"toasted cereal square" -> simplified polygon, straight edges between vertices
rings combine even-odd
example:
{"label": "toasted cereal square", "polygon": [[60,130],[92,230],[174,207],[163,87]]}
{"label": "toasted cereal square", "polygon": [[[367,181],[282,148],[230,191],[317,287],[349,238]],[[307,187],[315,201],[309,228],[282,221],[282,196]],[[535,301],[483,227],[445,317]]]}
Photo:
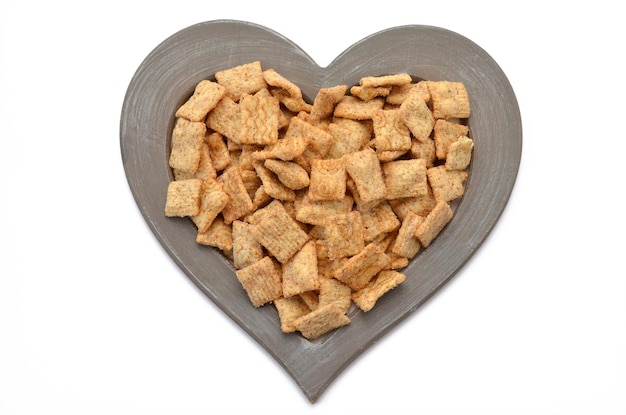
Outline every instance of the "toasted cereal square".
{"label": "toasted cereal square", "polygon": [[263,162],[259,161],[254,161],[254,168],[263,185],[264,191],[273,198],[285,201],[291,201],[295,200],[295,192],[281,182],[275,174],[264,166]]}
{"label": "toasted cereal square", "polygon": [[309,144],[309,138],[304,136],[298,136],[294,135],[289,137],[279,138],[276,143],[264,147],[264,149],[255,153],[253,156],[256,160],[273,159],[279,159],[285,161],[290,161],[301,155]]}
{"label": "toasted cereal square", "polygon": [[419,252],[421,245],[419,241],[415,236],[417,229],[425,219],[410,211],[409,211],[402,223],[397,236],[393,244],[390,249],[390,252],[395,255],[412,259]]}
{"label": "toasted cereal square", "polygon": [[282,271],[283,297],[291,297],[304,292],[313,291],[319,289],[316,246],[315,241],[310,240],[303,245],[301,249],[292,256],[288,261],[283,264]]}
{"label": "toasted cereal square", "polygon": [[423,159],[426,163],[426,167],[429,168],[434,166],[436,158],[436,150],[435,141],[431,138],[427,138],[424,142],[420,142],[416,140],[412,140],[412,144],[410,152],[412,158]]}
{"label": "toasted cereal square", "polygon": [[452,142],[448,148],[447,156],[445,165],[447,170],[464,170],[470,165],[472,151],[474,146],[473,140],[468,137],[461,137],[453,143]]}
{"label": "toasted cereal square", "polygon": [[326,252],[326,259],[331,260],[356,255],[364,249],[364,228],[360,212],[356,211],[338,214],[327,217],[323,226],[323,237],[319,242],[323,245]]}
{"label": "toasted cereal square", "polygon": [[362,311],[367,312],[373,308],[379,298],[405,281],[406,277],[404,274],[394,270],[383,270],[365,287],[353,293],[352,294],[352,300]]}
{"label": "toasted cereal square", "polygon": [[174,176],[175,180],[184,180],[192,178],[197,178],[201,179],[210,178],[215,179],[217,175],[212,162],[209,149],[207,143],[202,143],[200,151],[200,159],[197,170],[193,173],[185,170],[173,169]]}
{"label": "toasted cereal square", "polygon": [[426,161],[422,159],[412,159],[408,160],[399,160],[382,163],[382,168],[385,182],[386,192],[386,199],[395,199],[422,196],[426,195],[427,191]]}
{"label": "toasted cereal square", "polygon": [[428,215],[417,229],[415,235],[418,239],[424,248],[428,247],[430,244],[448,223],[453,218],[453,213],[448,203],[442,200],[437,202],[435,207]]}
{"label": "toasted cereal square", "polygon": [[226,96],[237,102],[243,94],[252,94],[267,87],[260,61],[256,61],[233,67],[216,73],[215,77],[218,83],[226,88]]}
{"label": "toasted cereal square", "polygon": [[351,95],[355,96],[359,98],[364,101],[367,101],[377,97],[385,97],[389,95],[391,87],[373,87],[353,86],[350,90]]}
{"label": "toasted cereal square", "polygon": [[320,280],[319,285],[319,302],[318,306],[323,306],[329,304],[334,304],[345,313],[349,310],[351,303],[351,289],[349,287],[338,280],[330,278],[325,278]]}
{"label": "toasted cereal square", "polygon": [[316,309],[305,315],[294,320],[293,324],[296,328],[307,340],[313,340],[331,331],[350,323],[350,320],[341,309],[334,304],[327,304]]}
{"label": "toasted cereal square", "polygon": [[378,159],[374,150],[368,148],[360,151],[349,154],[344,157],[347,172],[354,182],[360,198],[365,203],[377,200],[383,200],[386,196],[386,190],[382,170]]}
{"label": "toasted cereal square", "polygon": [[286,92],[290,97],[295,98],[302,98],[301,89],[295,84],[284,77],[271,68],[263,71],[263,76],[267,84],[272,87],[278,88]]}
{"label": "toasted cereal square", "polygon": [[285,263],[309,240],[308,236],[289,215],[280,201],[275,200],[265,207],[268,210],[261,216],[260,220],[251,227],[251,232],[255,240],[265,247],[271,255],[275,257],[280,263]]}
{"label": "toasted cereal square", "polygon": [[332,135],[322,128],[314,125],[303,119],[304,118],[299,116],[291,118],[289,126],[285,134],[285,139],[299,136],[308,138],[308,144],[302,154],[308,158],[319,158],[324,157],[330,148],[333,139]]}
{"label": "toasted cereal square", "polygon": [[347,90],[347,85],[339,85],[332,87],[319,89],[319,90],[314,100],[311,111],[311,115],[316,118],[321,119],[328,117],[333,113],[336,104],[344,97]]}
{"label": "toasted cereal square", "polygon": [[274,304],[278,312],[281,325],[282,332],[287,333],[291,333],[297,331],[293,323],[296,319],[310,312],[311,310],[300,296],[294,296],[289,298],[281,297],[274,300]]}
{"label": "toasted cereal square", "polygon": [[405,73],[400,73],[402,74],[397,74],[377,76],[369,76],[361,78],[358,84],[363,87],[370,87],[391,86],[411,84],[412,80],[411,76]]}
{"label": "toasted cereal square", "polygon": [[169,217],[181,217],[197,215],[200,211],[200,202],[202,187],[202,179],[187,179],[189,180],[171,181],[168,185],[165,209],[165,215]]}
{"label": "toasted cereal square", "polygon": [[315,201],[310,200],[307,193],[302,199],[295,205],[296,211],[296,219],[300,222],[313,225],[325,225],[327,217],[338,214],[351,212],[354,200],[351,196],[347,195],[341,200]]}
{"label": "toasted cereal square", "polygon": [[436,200],[441,200],[449,202],[463,195],[464,191],[463,183],[468,176],[467,172],[460,170],[447,170],[444,164],[434,167],[427,170],[427,177]]}
{"label": "toasted cereal square", "polygon": [[226,93],[226,89],[222,86],[214,82],[207,80],[201,80],[196,86],[193,95],[176,111],[175,116],[185,118],[194,122],[204,121],[209,111],[213,109]]}
{"label": "toasted cereal square", "polygon": [[401,119],[399,109],[378,110],[372,115],[375,140],[375,145],[377,150],[388,151],[408,151],[411,147],[411,138],[410,131]]}
{"label": "toasted cereal square", "polygon": [[310,182],[309,176],[306,170],[296,163],[292,162],[272,159],[266,159],[264,165],[267,169],[274,173],[282,184],[292,190],[299,190],[309,186]]}
{"label": "toasted cereal square", "polygon": [[371,132],[368,127],[358,121],[343,118],[343,122],[333,122],[328,125],[328,132],[332,135],[333,139],[330,148],[324,158],[331,159],[335,159],[354,152],[362,150],[370,140]]}
{"label": "toasted cereal square", "polygon": [[196,241],[198,244],[216,247],[224,251],[231,251],[233,247],[232,229],[231,225],[225,223],[221,215],[216,217],[205,232],[197,232]]}
{"label": "toasted cereal square", "polygon": [[241,119],[241,129],[239,135],[239,142],[242,144],[252,144],[265,145],[277,143],[278,138],[278,133],[279,121],[281,114],[279,102],[275,97],[259,95],[243,95],[239,103]]}
{"label": "toasted cereal square", "polygon": [[467,136],[469,132],[469,128],[465,125],[445,120],[437,120],[434,127],[433,137],[435,141],[437,159],[445,160],[446,159],[449,146],[460,137]]}
{"label": "toasted cereal square", "polygon": [[206,127],[204,123],[189,121],[183,118],[178,118],[172,133],[170,157],[169,158],[169,166],[174,169],[195,173],[197,170],[200,162],[203,143],[206,132]]}
{"label": "toasted cereal square", "polygon": [[315,159],[311,160],[311,166],[310,183],[308,191],[309,198],[313,201],[328,200],[341,200],[345,197],[346,189],[346,170],[343,158],[337,159]]}
{"label": "toasted cereal square", "polygon": [[390,205],[387,201],[384,201],[368,211],[361,214],[362,221],[364,229],[364,238],[366,242],[372,241],[380,235],[400,229],[401,223],[395,214]]}
{"label": "toasted cereal square", "polygon": [[429,139],[435,123],[435,119],[430,109],[424,100],[422,94],[417,90],[413,90],[401,105],[399,110],[401,119],[411,132],[416,140],[420,142],[424,142]]}
{"label": "toasted cereal square", "polygon": [[390,93],[386,98],[386,103],[393,105],[401,105],[404,101],[410,95],[412,91],[416,90],[423,99],[427,104],[430,100],[430,94],[428,90],[427,83],[426,81],[420,81],[415,83],[400,85],[393,86]]}
{"label": "toasted cereal square", "polygon": [[233,264],[236,269],[242,269],[262,259],[264,255],[262,246],[254,239],[250,231],[251,224],[238,220],[234,220],[232,224],[233,250]]}
{"label": "toasted cereal square", "polygon": [[359,193],[355,183],[353,179],[348,175],[346,186],[353,198],[356,206],[356,210],[363,213],[368,212],[379,204],[385,200],[383,199],[376,199],[366,202],[362,200]]}
{"label": "toasted cereal square", "polygon": [[199,232],[205,232],[228,202],[228,196],[222,189],[222,185],[218,183],[215,179],[207,178],[202,181],[200,203],[200,210],[198,214],[191,217],[191,218],[197,227]]}
{"label": "toasted cereal square", "polygon": [[205,137],[205,141],[209,149],[209,151],[214,170],[217,171],[221,171],[225,169],[231,161],[227,147],[221,134],[217,132],[213,132]]}
{"label": "toasted cereal square", "polygon": [[376,243],[370,243],[358,254],[350,258],[340,267],[333,273],[333,277],[344,283],[354,290],[358,290],[362,288],[380,271],[389,267],[390,258]]}
{"label": "toasted cereal square", "polygon": [[311,111],[312,106],[308,103],[301,97],[293,97],[286,90],[276,88],[271,90],[271,95],[278,99],[281,104],[288,110],[295,113],[303,112],[307,112],[307,113]]}
{"label": "toasted cereal square", "polygon": [[346,118],[356,120],[363,120],[372,119],[374,113],[383,108],[384,102],[384,98],[375,98],[368,101],[364,101],[357,97],[346,95],[336,104],[333,114],[337,117]]}
{"label": "toasted cereal square", "polygon": [[205,121],[207,126],[211,129],[219,133],[232,142],[239,143],[239,134],[241,127],[241,117],[239,104],[227,96],[225,96],[218,103],[214,109],[209,112]]}
{"label": "toasted cereal square", "polygon": [[298,297],[300,297],[309,308],[310,310],[314,310],[318,307],[319,303],[319,300],[317,292],[311,291],[309,292],[305,292],[299,295]]}
{"label": "toasted cereal square", "polygon": [[432,101],[433,115],[436,119],[463,118],[468,118],[470,114],[470,104],[468,94],[464,84],[462,82],[440,81],[429,81],[427,84]]}
{"label": "toasted cereal square", "polygon": [[222,211],[222,214],[226,223],[229,224],[238,219],[252,212],[254,208],[252,201],[243,182],[240,169],[231,165],[217,178],[217,181],[222,184],[223,191],[229,196],[228,202]]}
{"label": "toasted cereal square", "polygon": [[430,185],[427,184],[427,194],[423,196],[408,198],[390,200],[388,201],[394,211],[400,220],[404,220],[409,212],[411,212],[424,217],[434,208],[436,201]]}
{"label": "toasted cereal square", "polygon": [[261,180],[258,176],[255,170],[244,170],[240,169],[241,178],[244,185],[251,199],[254,199],[255,194],[258,189],[262,184]]}
{"label": "toasted cereal square", "polygon": [[242,269],[236,271],[236,275],[254,307],[259,307],[275,300],[282,296],[282,285],[278,268],[269,256],[265,256],[260,260]]}

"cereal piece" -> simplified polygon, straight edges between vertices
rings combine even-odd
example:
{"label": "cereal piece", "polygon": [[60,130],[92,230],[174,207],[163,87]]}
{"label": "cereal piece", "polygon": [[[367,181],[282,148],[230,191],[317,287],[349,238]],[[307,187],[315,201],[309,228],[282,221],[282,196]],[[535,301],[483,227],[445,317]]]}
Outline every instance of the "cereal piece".
{"label": "cereal piece", "polygon": [[200,202],[202,186],[202,179],[187,179],[189,180],[171,181],[168,185],[165,209],[165,215],[169,217],[181,217],[197,215],[200,210]]}
{"label": "cereal piece", "polygon": [[209,227],[228,202],[228,195],[222,190],[222,186],[214,179],[210,178],[202,180],[200,203],[200,209],[198,214],[190,217],[197,227],[199,232],[205,232]]}
{"label": "cereal piece", "polygon": [[262,184],[261,180],[258,176],[255,170],[240,170],[241,177],[244,185],[251,199],[253,199],[258,189]]}
{"label": "cereal piece", "polygon": [[226,89],[222,86],[214,82],[207,80],[202,80],[196,86],[193,95],[176,111],[175,116],[185,118],[194,122],[204,121],[209,111],[213,109],[226,93]]}
{"label": "cereal piece", "polygon": [[[320,281],[323,279],[333,279],[333,273],[340,267],[347,262],[348,258],[344,257],[332,260],[328,260],[327,258],[320,258],[319,253],[319,244],[318,247],[318,274]],[[320,242],[318,239],[316,243]]]}
{"label": "cereal piece", "polygon": [[363,120],[372,119],[374,113],[383,108],[384,102],[384,98],[375,98],[365,102],[357,97],[346,95],[336,104],[334,111],[334,116],[356,120]]}
{"label": "cereal piece", "polygon": [[211,129],[219,133],[231,141],[239,144],[239,134],[241,127],[241,117],[239,105],[232,99],[226,96],[219,101],[219,102],[214,109],[209,112],[206,119],[206,125]]}
{"label": "cereal piece", "polygon": [[451,143],[448,149],[445,166],[449,170],[465,170],[469,165],[474,144],[472,140],[468,137],[460,137],[456,142]]}
{"label": "cereal piece", "polygon": [[381,166],[375,152],[371,149],[365,149],[345,156],[346,171],[354,181],[357,190],[362,201],[367,203],[372,201],[385,199],[386,191]]}
{"label": "cereal piece", "polygon": [[442,200],[440,200],[432,211],[428,215],[417,229],[415,235],[418,239],[424,248],[428,247],[434,239],[442,230],[452,218],[453,213],[448,203]]}
{"label": "cereal piece", "polygon": [[322,307],[319,307],[313,311],[293,321],[293,324],[302,334],[306,339],[313,340],[331,331],[350,323],[350,320],[340,308],[333,304],[328,304]]}
{"label": "cereal piece", "polygon": [[466,171],[452,170],[446,169],[445,164],[427,169],[427,176],[434,195],[435,199],[449,202],[463,195],[464,191],[463,183],[468,175]]}
{"label": "cereal piece", "polygon": [[393,86],[410,84],[412,80],[411,76],[405,73],[401,73],[403,74],[398,74],[378,76],[369,76],[361,78],[358,84],[363,87],[370,87]]}
{"label": "cereal piece", "polygon": [[397,230],[401,225],[401,223],[395,214],[387,201],[384,201],[368,211],[361,214],[362,221],[364,229],[364,238],[366,242],[372,241],[379,235]]}
{"label": "cereal piece", "polygon": [[335,279],[326,278],[319,281],[319,306],[323,306],[329,304],[333,304],[343,311],[345,314],[349,310],[351,303],[351,291],[350,287]]}
{"label": "cereal piece", "polygon": [[380,162],[387,162],[396,160],[408,152],[404,150],[392,151],[386,151],[376,150],[376,153],[378,158]]}
{"label": "cereal piece", "polygon": [[311,311],[301,297],[297,296],[287,298],[281,297],[274,300],[274,304],[278,312],[281,325],[282,332],[287,333],[291,333],[297,331],[293,323],[296,319],[310,312]]}
{"label": "cereal piece", "polygon": [[222,211],[222,214],[226,223],[229,224],[238,219],[252,212],[254,208],[252,201],[243,182],[240,169],[234,166],[229,166],[216,180],[222,184],[223,190],[229,197],[229,201]]}
{"label": "cereal piece", "polygon": [[352,294],[352,300],[362,311],[367,312],[373,308],[379,298],[405,281],[406,277],[404,274],[393,270],[383,270],[365,287],[357,291]]}
{"label": "cereal piece", "polygon": [[429,184],[427,182],[427,195],[410,198],[408,198],[389,200],[389,203],[400,220],[404,220],[409,212],[412,212],[419,216],[425,217],[434,207],[436,203],[435,197]]}
{"label": "cereal piece", "polygon": [[308,193],[310,201],[331,200],[342,200],[346,192],[346,173],[345,164],[343,158],[326,160],[318,159],[311,160],[311,165],[310,184]]}
{"label": "cereal piece", "polygon": [[256,160],[273,159],[279,159],[285,161],[290,161],[301,155],[306,148],[309,142],[309,137],[297,136],[291,136],[278,139],[276,143],[265,147],[264,150],[256,152],[253,156]]}
{"label": "cereal piece", "polygon": [[232,224],[233,248],[233,264],[236,269],[241,269],[253,264],[263,258],[263,248],[253,237],[250,231],[250,224],[236,219]]}
{"label": "cereal piece", "polygon": [[257,61],[233,67],[216,73],[215,77],[218,83],[226,88],[226,96],[236,102],[245,94],[253,94],[262,89],[267,87],[263,74],[261,65],[259,61]]}
{"label": "cereal piece", "polygon": [[396,270],[404,268],[408,266],[409,260],[409,258],[402,256],[397,255],[392,253],[387,253],[390,257],[390,262],[389,269],[392,270]]}
{"label": "cereal piece", "polygon": [[435,141],[437,158],[444,160],[446,159],[449,146],[460,137],[467,136],[469,132],[469,128],[465,125],[444,120],[437,120],[434,127],[433,136]]}
{"label": "cereal piece", "polygon": [[319,287],[317,267],[317,257],[315,241],[310,240],[304,244],[300,250],[291,257],[288,261],[283,264],[282,271],[283,297],[291,297],[295,295],[310,291],[317,290]]}
{"label": "cereal piece", "polygon": [[266,207],[267,211],[262,216],[260,220],[251,227],[251,233],[256,240],[267,249],[269,253],[282,263],[286,262],[309,240],[308,236],[289,215],[280,201],[274,200]]}
{"label": "cereal piece", "polygon": [[424,81],[420,81],[415,83],[393,86],[390,93],[386,98],[386,103],[394,105],[401,105],[411,92],[412,91],[416,90],[426,103],[430,101],[430,94],[428,90],[427,83]]}
{"label": "cereal piece", "polygon": [[436,119],[463,118],[468,118],[470,114],[470,104],[467,90],[462,82],[438,81],[429,81],[427,84],[432,101],[433,115]]}
{"label": "cereal piece", "polygon": [[373,114],[373,124],[375,139],[375,145],[377,150],[390,151],[397,151],[401,150],[406,151],[410,150],[411,146],[411,138],[410,131],[401,119],[399,109],[385,110],[380,109]]}
{"label": "cereal piece", "polygon": [[414,236],[417,229],[423,222],[424,218],[413,213],[414,212],[409,212],[402,223],[397,236],[393,244],[390,249],[390,252],[401,257],[412,258],[418,253],[421,247],[419,240]]}
{"label": "cereal piece", "polygon": [[429,139],[435,123],[435,119],[430,109],[427,105],[422,96],[418,90],[414,90],[401,105],[399,112],[401,120],[408,128],[418,142],[424,142]]}
{"label": "cereal piece", "polygon": [[256,191],[253,198],[252,198],[255,211],[256,210],[266,206],[268,204],[273,200],[271,196],[270,196],[266,193],[263,185],[261,185]]}
{"label": "cereal piece", "polygon": [[326,118],[333,113],[336,104],[344,97],[347,90],[347,85],[338,85],[330,88],[321,88],[318,92],[314,100],[311,112],[311,116],[320,119]]}
{"label": "cereal piece", "polygon": [[426,195],[427,191],[426,161],[421,159],[411,159],[409,160],[398,160],[384,163],[381,165],[385,182],[386,192],[386,199],[395,199],[422,196]]}
{"label": "cereal piece", "polygon": [[350,90],[351,94],[363,100],[363,101],[367,101],[377,97],[385,97],[389,95],[390,91],[390,87],[371,87],[353,86]]}
{"label": "cereal piece", "polygon": [[271,94],[278,99],[280,103],[284,105],[288,110],[295,113],[302,112],[311,112],[312,106],[305,101],[302,97],[294,97],[290,95],[285,91],[281,89],[272,89]]}
{"label": "cereal piece", "polygon": [[205,232],[197,232],[196,241],[198,244],[212,246],[220,249],[223,251],[228,251],[232,250],[233,246],[232,229],[230,225],[225,223],[222,216],[217,216]]}
{"label": "cereal piece", "polygon": [[412,140],[412,143],[410,153],[413,158],[421,159],[425,160],[427,168],[433,167],[436,159],[436,151],[435,142],[432,138],[427,138],[424,142],[420,142],[416,140]]}
{"label": "cereal piece", "polygon": [[333,139],[332,135],[323,129],[315,126],[305,120],[301,117],[294,117],[290,120],[290,124],[285,134],[285,139],[293,137],[305,137],[309,140],[307,146],[302,154],[311,158],[320,158],[325,156],[329,149]]}
{"label": "cereal piece", "polygon": [[263,185],[264,191],[273,198],[286,201],[289,200],[295,200],[295,195],[294,191],[286,186],[278,179],[276,175],[264,166],[263,162],[255,161],[254,164],[254,168]]}
{"label": "cereal piece", "polygon": [[282,296],[282,285],[279,271],[269,256],[265,256],[260,260],[249,266],[236,271],[236,275],[254,307],[259,307],[275,300]]}
{"label": "cereal piece", "polygon": [[333,215],[326,218],[323,227],[323,240],[319,241],[326,251],[326,259],[333,260],[338,258],[351,256],[357,254],[364,249],[364,228],[360,213],[357,211],[350,211],[352,212]]}
{"label": "cereal piece", "polygon": [[343,156],[363,149],[370,139],[371,131],[359,121],[344,119],[344,122],[339,123],[337,122],[330,123],[328,127],[328,132],[332,135],[333,139],[325,158],[330,159],[335,159]]}
{"label": "cereal piece", "polygon": [[292,190],[298,190],[309,186],[310,181],[308,173],[299,165],[293,162],[272,159],[268,159],[264,161],[264,166],[275,174],[281,183]]}
{"label": "cereal piece", "polygon": [[204,142],[201,146],[200,155],[200,160],[196,172],[194,173],[188,171],[176,169],[173,169],[174,176],[175,180],[184,180],[192,178],[196,178],[203,179],[209,178],[216,179],[217,173],[213,165],[210,154],[208,145]]}
{"label": "cereal piece", "polygon": [[172,134],[170,155],[169,160],[169,165],[171,168],[194,173],[197,171],[201,158],[201,153],[206,131],[206,126],[201,122],[195,122],[189,121],[183,118],[178,118]]}
{"label": "cereal piece", "polygon": [[383,252],[375,243],[370,243],[358,254],[350,258],[339,268],[334,272],[333,277],[344,283],[354,290],[358,290],[366,286],[369,281],[373,277],[379,272],[389,266],[390,259],[388,255]]}
{"label": "cereal piece", "polygon": [[360,212],[366,212],[372,209],[382,202],[385,199],[376,199],[372,201],[364,202],[360,197],[358,190],[354,181],[352,178],[348,177],[346,184],[347,189],[351,194],[353,198],[356,205],[356,209]]}
{"label": "cereal piece", "polygon": [[315,292],[309,291],[311,292],[305,292],[298,295],[298,297],[302,299],[310,310],[314,310],[318,308],[319,301],[318,294]]}
{"label": "cereal piece", "polygon": [[336,214],[346,213],[351,212],[354,200],[351,196],[347,195],[341,200],[315,201],[311,201],[307,194],[300,202],[296,204],[296,219],[301,222],[313,225],[322,225],[326,223],[326,218]]}
{"label": "cereal piece", "polygon": [[302,98],[302,94],[300,88],[296,85],[282,76],[273,69],[267,69],[262,73],[266,83],[273,87],[279,88],[285,91],[290,97],[295,98]]}
{"label": "cereal piece", "polygon": [[243,95],[240,101],[241,127],[238,141],[242,144],[254,144],[265,145],[277,143],[278,138],[278,127],[281,114],[279,106],[279,102],[276,98],[260,95]]}
{"label": "cereal piece", "polygon": [[256,160],[253,156],[256,152],[261,150],[264,146],[248,144],[243,144],[239,152],[237,164],[241,171],[248,170],[254,170],[253,162]]}

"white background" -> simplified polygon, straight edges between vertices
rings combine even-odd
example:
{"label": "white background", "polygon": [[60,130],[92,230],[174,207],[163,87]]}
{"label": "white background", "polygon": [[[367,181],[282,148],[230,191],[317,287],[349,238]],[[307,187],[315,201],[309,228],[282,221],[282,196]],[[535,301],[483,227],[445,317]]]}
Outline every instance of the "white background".
{"label": "white background", "polygon": [[[259,1],[197,2],[88,2],[3,0],[0,10],[0,138],[0,378],[0,414],[343,414],[626,414],[626,286],[623,200],[626,102],[623,15],[614,2],[598,1],[582,6],[557,7],[548,2],[386,2],[368,7],[365,2],[263,2]],[[284,370],[213,304],[180,272],[151,234],[129,192],[120,158],[119,117],[126,88],[140,63],[165,38],[194,23],[225,18],[260,23],[292,39],[323,67],[355,41],[380,30],[404,24],[423,24],[444,27],[474,40],[500,64],[515,90],[521,108],[524,136],[522,163],[512,197],[498,225],[476,255],[439,294],[350,365],[322,395],[312,406]]]}

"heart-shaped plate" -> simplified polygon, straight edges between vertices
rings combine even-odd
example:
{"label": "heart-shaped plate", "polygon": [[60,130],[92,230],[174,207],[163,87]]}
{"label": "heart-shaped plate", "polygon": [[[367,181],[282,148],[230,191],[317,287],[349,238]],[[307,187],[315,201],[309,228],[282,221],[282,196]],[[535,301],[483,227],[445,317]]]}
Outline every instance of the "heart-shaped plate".
{"label": "heart-shaped plate", "polygon": [[[249,22],[221,20],[201,23],[182,30],[162,42],[143,61],[130,83],[122,108],[120,128],[121,153],[129,185],[140,210],[151,229],[167,252],[191,280],[216,304],[276,359],[294,379],[310,401],[314,402],[337,375],[360,354],[421,305],[450,279],[476,251],[497,222],[511,194],[519,167],[522,145],[522,127],[518,104],[509,81],[497,63],[481,48],[463,36],[442,28],[415,25],[396,27],[373,34],[350,47],[325,68],[320,67],[294,43],[270,29]],[[362,77],[406,72],[420,79],[462,81],[468,90],[472,111],[468,124],[475,146],[464,195],[456,207],[453,219],[429,247],[421,251],[403,271],[407,277],[405,282],[379,300],[373,310],[367,313],[352,311],[350,324],[312,342],[297,334],[285,334],[281,332],[277,313],[273,307],[254,308],[236,277],[232,264],[214,249],[195,243],[196,229],[190,220],[164,217],[167,186],[173,175],[167,163],[175,110],[189,97],[200,80],[211,78],[217,71],[260,60],[264,68],[272,68],[301,88],[305,97],[314,98],[320,88],[342,84],[353,85]]]}

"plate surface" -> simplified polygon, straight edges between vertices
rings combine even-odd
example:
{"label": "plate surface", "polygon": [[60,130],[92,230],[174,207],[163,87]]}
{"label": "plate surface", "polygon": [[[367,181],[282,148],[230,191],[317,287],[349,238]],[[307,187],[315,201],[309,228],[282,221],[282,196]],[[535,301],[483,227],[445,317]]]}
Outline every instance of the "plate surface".
{"label": "plate surface", "polygon": [[[496,62],[481,48],[463,36],[442,28],[415,25],[395,27],[373,34],[350,47],[325,68],[320,67],[294,43],[270,29],[242,21],[221,20],[201,23],[181,30],[158,45],[145,59],[130,82],[121,112],[120,139],[122,158],[129,185],[139,208],[149,226],[166,251],[185,273],[203,292],[277,360],[292,377],[309,400],[314,402],[338,374],[360,354],[421,305],[450,279],[476,251],[497,222],[511,194],[518,171],[522,148],[522,127],[518,104],[508,79]],[[456,207],[455,216],[442,233],[402,271],[408,276],[403,284],[379,300],[375,308],[369,313],[355,312],[349,325],[311,342],[296,334],[282,334],[274,307],[254,308],[236,278],[232,265],[213,249],[195,243],[196,230],[190,220],[164,217],[166,193],[171,174],[167,161],[175,110],[189,97],[200,80],[212,77],[216,71],[260,60],[264,69],[272,68],[301,88],[305,97],[314,98],[320,88],[343,84],[356,85],[361,77],[394,73],[408,73],[421,79],[460,81],[467,86],[472,109],[469,125],[475,146],[465,194]]]}

